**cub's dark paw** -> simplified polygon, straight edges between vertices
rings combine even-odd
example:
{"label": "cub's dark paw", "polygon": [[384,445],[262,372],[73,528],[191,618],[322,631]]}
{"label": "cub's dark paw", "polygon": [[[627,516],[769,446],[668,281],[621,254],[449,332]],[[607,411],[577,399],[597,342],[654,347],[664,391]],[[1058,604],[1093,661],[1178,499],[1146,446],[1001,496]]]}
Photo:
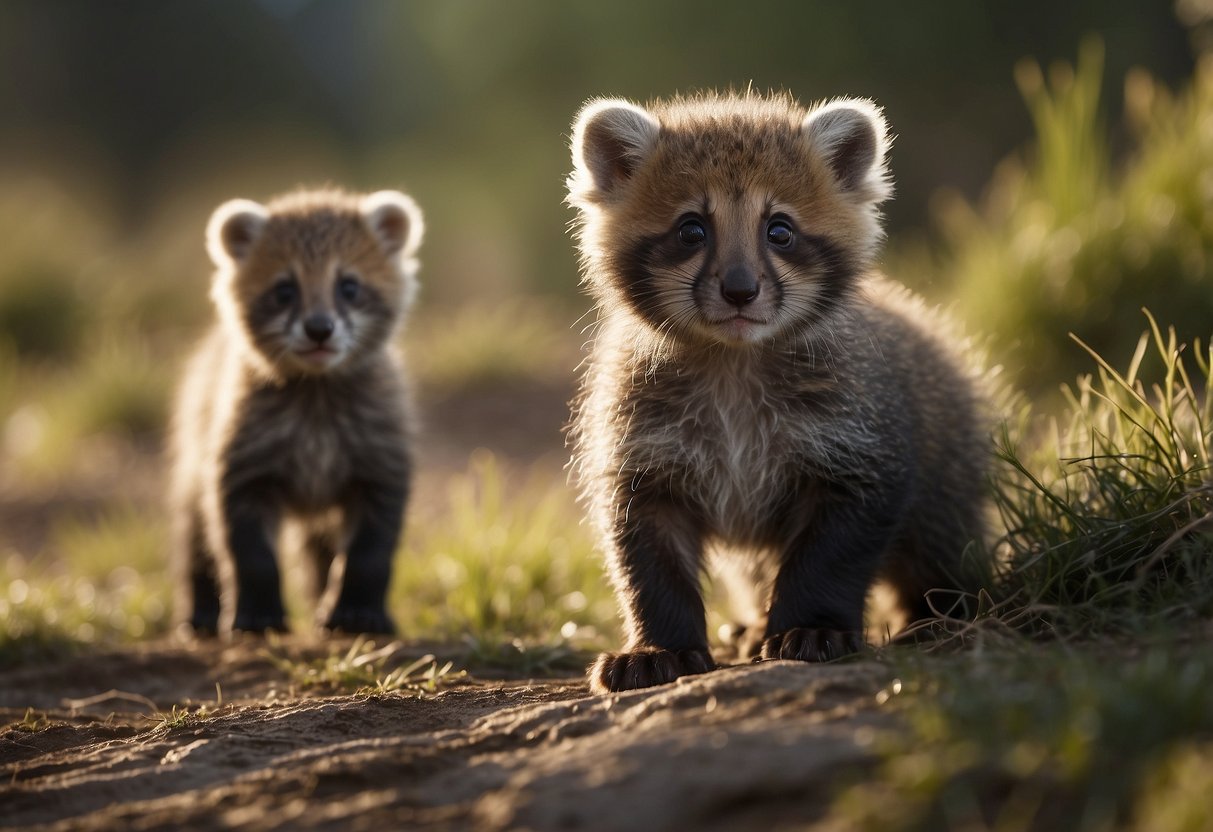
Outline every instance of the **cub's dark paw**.
{"label": "cub's dark paw", "polygon": [[190,617],[189,622],[190,627],[194,635],[203,638],[217,636],[219,628],[219,613],[216,609],[215,611],[197,611]]}
{"label": "cub's dark paw", "polygon": [[259,633],[269,631],[285,632],[289,630],[282,612],[255,609],[253,610],[237,610],[233,624],[233,630]]}
{"label": "cub's dark paw", "polygon": [[654,686],[669,683],[681,676],[700,674],[713,670],[716,666],[707,649],[698,649],[671,651],[654,648],[649,648],[625,653],[605,653],[600,655],[588,670],[589,683],[592,692],[599,694]]}
{"label": "cub's dark paw", "polygon": [[864,643],[860,632],[810,628],[794,628],[767,638],[762,644],[761,658],[765,660],[774,659],[785,659],[812,662],[823,662],[861,651]]}
{"label": "cub's dark paw", "polygon": [[334,608],[324,625],[327,630],[351,633],[386,634],[394,634],[396,630],[393,620],[383,608],[371,607],[338,607]]}

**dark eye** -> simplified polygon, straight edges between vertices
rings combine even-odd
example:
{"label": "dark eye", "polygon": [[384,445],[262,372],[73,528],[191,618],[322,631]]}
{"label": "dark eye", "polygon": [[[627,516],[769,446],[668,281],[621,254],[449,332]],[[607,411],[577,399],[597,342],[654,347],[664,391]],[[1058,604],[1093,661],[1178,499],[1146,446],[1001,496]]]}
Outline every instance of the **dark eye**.
{"label": "dark eye", "polygon": [[786,221],[780,220],[774,220],[767,226],[767,240],[773,245],[780,248],[788,248],[792,245],[794,238],[793,232],[790,225]]}
{"label": "dark eye", "polygon": [[292,304],[296,300],[298,293],[298,288],[295,280],[293,276],[289,276],[280,279],[276,282],[272,290],[274,301],[281,307],[286,307]]}
{"label": "dark eye", "polygon": [[678,237],[680,242],[685,246],[692,247],[700,245],[704,243],[707,235],[706,230],[703,225],[699,220],[689,219],[682,223],[678,230]]}
{"label": "dark eye", "polygon": [[338,279],[337,286],[337,290],[341,298],[347,302],[353,303],[359,299],[361,292],[361,285],[357,278],[349,275],[343,275]]}

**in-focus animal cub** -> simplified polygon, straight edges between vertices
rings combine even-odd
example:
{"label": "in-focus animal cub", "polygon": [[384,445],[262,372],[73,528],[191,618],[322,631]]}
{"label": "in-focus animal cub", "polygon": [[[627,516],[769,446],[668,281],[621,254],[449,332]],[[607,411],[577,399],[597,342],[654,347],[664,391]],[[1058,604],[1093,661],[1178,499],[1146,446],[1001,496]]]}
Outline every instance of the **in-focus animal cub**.
{"label": "in-focus animal cub", "polygon": [[[928,590],[975,590],[985,569],[961,553],[982,533],[984,477],[989,451],[979,384],[944,320],[872,270],[882,235],[879,206],[892,193],[885,162],[889,141],[881,111],[867,100],[838,99],[806,109],[785,95],[708,94],[639,106],[622,100],[594,100],[585,106],[574,125],[569,201],[580,213],[577,229],[585,283],[598,304],[599,323],[574,414],[575,470],[607,557],[627,628],[625,652],[600,656],[589,672],[595,691],[641,688],[712,669],[700,586],[706,552],[745,600],[746,631],[760,657],[821,661],[856,651],[862,644],[865,596],[878,575],[890,581],[911,620],[929,616]],[[940,593],[939,605],[951,603],[960,593]]]}
{"label": "in-focus animal cub", "polygon": [[264,206],[244,199],[227,202],[214,211],[207,232],[208,250],[216,267],[211,292],[219,318],[194,353],[177,400],[171,445],[172,483],[179,614],[201,632],[285,630],[277,546],[284,523],[291,522],[313,567],[318,594],[325,589],[335,557],[344,567],[323,623],[328,628],[366,633],[394,630],[384,603],[410,485],[409,410],[406,386],[393,340],[415,291],[416,252],[422,236],[422,215],[411,197],[390,190],[361,196],[330,190],[292,193]]}

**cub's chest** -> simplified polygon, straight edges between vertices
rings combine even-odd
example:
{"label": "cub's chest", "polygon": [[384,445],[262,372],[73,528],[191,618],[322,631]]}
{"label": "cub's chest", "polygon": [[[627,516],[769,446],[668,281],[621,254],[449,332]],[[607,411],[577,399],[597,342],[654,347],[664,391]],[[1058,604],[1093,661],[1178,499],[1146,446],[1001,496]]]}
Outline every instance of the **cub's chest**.
{"label": "cub's chest", "polygon": [[747,537],[750,525],[779,506],[812,464],[817,426],[801,401],[764,387],[751,378],[724,378],[701,384],[671,383],[663,390],[653,389],[653,406],[638,408],[625,444],[631,446],[636,467],[650,475],[659,475],[681,499],[696,506],[725,537]]}
{"label": "cub's chest", "polygon": [[358,465],[360,440],[366,432],[354,410],[332,399],[316,396],[293,396],[274,390],[275,395],[263,395],[252,399],[238,442],[244,445],[251,462],[264,470],[264,474],[279,481],[298,503],[314,505],[331,503],[348,483]]}

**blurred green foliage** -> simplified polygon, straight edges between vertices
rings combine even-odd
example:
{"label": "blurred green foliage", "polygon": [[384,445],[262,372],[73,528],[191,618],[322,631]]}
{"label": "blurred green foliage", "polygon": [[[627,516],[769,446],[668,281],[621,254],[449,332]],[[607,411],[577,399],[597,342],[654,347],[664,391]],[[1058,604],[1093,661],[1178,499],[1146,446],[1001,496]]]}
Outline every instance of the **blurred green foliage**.
{"label": "blurred green foliage", "polygon": [[569,376],[581,341],[576,328],[570,326],[572,315],[567,307],[546,297],[530,295],[511,298],[493,304],[472,300],[440,317],[417,316],[405,338],[409,371],[430,390],[449,390],[529,379],[542,382]]}
{"label": "blurred green foliage", "polygon": [[0,332],[22,359],[52,358],[64,360],[75,356],[87,317],[85,304],[70,276],[47,268],[44,264],[6,263],[11,275],[0,275]]}
{"label": "blurred green foliage", "polygon": [[614,597],[588,529],[576,520],[579,513],[562,476],[540,470],[522,476],[504,471],[493,455],[480,450],[472,455],[467,471],[450,478],[445,510],[411,526],[396,570],[390,595],[399,626],[408,633],[496,645],[517,638],[540,642],[555,637],[595,643],[614,633],[615,618]]}
{"label": "blurred green foliage", "polygon": [[0,665],[66,654],[85,646],[108,645],[164,634],[169,624],[167,571],[164,556],[166,522],[128,504],[118,504],[95,520],[67,520],[55,530],[51,556],[28,558],[7,556],[0,572],[0,584],[7,588],[0,596]]}
{"label": "blurred green foliage", "polygon": [[1141,69],[1126,78],[1126,109],[1133,145],[1117,165],[1101,112],[1102,45],[1090,40],[1082,47],[1076,69],[1055,65],[1047,80],[1035,62],[1020,62],[1015,74],[1035,123],[1035,140],[1025,157],[1015,156],[1000,166],[979,208],[956,196],[941,200],[938,226],[941,238],[932,261],[908,261],[898,274],[912,281],[926,271],[936,275],[939,295],[954,300],[958,315],[976,335],[987,337],[992,353],[1008,367],[1015,382],[1037,395],[1086,369],[1087,356],[1067,339],[1072,332],[1118,367],[1130,358],[1143,306],[1177,330],[1182,340],[1213,335],[1213,98],[1213,60],[1202,61],[1189,87],[1172,96]]}
{"label": "blurred green foliage", "polygon": [[127,0],[118,4],[76,0],[7,0],[0,9],[0,148],[13,166],[40,171],[72,192],[95,191],[104,196],[94,208],[112,219],[120,235],[181,242],[188,271],[159,273],[173,282],[205,272],[198,236],[210,208],[233,195],[261,199],[300,183],[340,182],[359,189],[399,186],[414,193],[429,217],[430,237],[422,251],[428,297],[447,300],[479,295],[495,300],[524,290],[576,294],[576,265],[564,228],[571,215],[562,202],[570,121],[584,99],[618,94],[641,100],[696,88],[788,89],[806,102],[841,94],[872,96],[884,106],[897,137],[893,160],[898,196],[888,207],[894,231],[922,226],[930,193],[942,185],[975,194],[996,161],[1025,141],[1032,128],[1007,70],[1026,54],[1047,63],[1070,54],[1083,34],[1094,32],[1108,43],[1108,73],[1116,78],[1140,64],[1171,85],[1191,74],[1189,34],[1167,3],[1126,0],[1025,1],[1014,4],[977,4],[967,0],[938,0],[927,10],[903,3],[772,0],[759,7],[709,1],[693,7],[645,0],[546,0],[422,2],[418,0],[212,0],[202,3]]}

